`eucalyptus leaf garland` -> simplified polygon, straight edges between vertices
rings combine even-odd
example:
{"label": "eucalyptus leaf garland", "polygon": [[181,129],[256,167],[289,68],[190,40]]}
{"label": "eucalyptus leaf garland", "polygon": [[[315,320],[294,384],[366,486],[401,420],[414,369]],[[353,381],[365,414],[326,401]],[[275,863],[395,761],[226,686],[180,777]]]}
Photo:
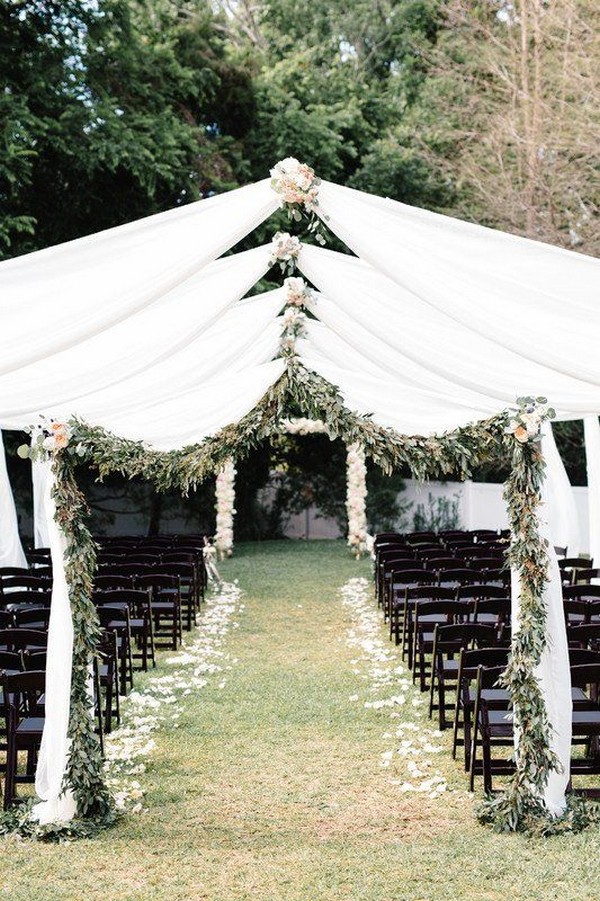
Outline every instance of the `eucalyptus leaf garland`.
{"label": "eucalyptus leaf garland", "polygon": [[99,740],[94,730],[95,720],[92,700],[89,693],[89,668],[95,654],[101,631],[96,609],[92,599],[93,583],[96,564],[96,548],[86,523],[88,508],[86,501],[75,480],[72,456],[60,452],[53,459],[53,467],[56,480],[54,494],[57,521],[66,538],[66,575],[74,631],[70,713],[68,734],[70,743],[64,787],[73,790],[79,817],[111,821],[114,817],[112,802],[103,777],[103,765]]}

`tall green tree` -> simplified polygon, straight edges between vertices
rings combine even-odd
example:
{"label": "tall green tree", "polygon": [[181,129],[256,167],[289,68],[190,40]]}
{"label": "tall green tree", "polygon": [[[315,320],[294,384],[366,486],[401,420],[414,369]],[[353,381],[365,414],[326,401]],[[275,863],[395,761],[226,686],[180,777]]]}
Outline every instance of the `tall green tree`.
{"label": "tall green tree", "polygon": [[439,19],[438,0],[356,0],[351,4],[337,0],[269,0],[250,3],[225,0],[220,5],[228,11],[228,33],[238,59],[252,59],[256,97],[256,117],[243,145],[255,177],[263,177],[267,164],[290,154],[309,162],[322,177],[387,194],[411,202],[419,202],[426,195],[433,203],[433,186],[409,154],[389,153],[388,142],[416,98],[424,76],[423,51],[435,43]]}
{"label": "tall green tree", "polygon": [[223,32],[208,2],[101,0],[69,0],[60,3],[37,0],[15,0],[0,5],[0,133],[4,149],[0,166],[0,253],[7,256],[56,243],[155,212],[234,185],[247,173],[241,161],[238,140],[248,126],[253,94],[247,70],[226,60]]}

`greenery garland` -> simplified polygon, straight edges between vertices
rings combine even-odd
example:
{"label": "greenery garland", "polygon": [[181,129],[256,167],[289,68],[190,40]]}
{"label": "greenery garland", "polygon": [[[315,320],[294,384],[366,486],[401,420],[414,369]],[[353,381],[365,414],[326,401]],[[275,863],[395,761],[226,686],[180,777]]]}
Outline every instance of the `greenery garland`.
{"label": "greenery garland", "polygon": [[[547,541],[540,536],[537,517],[545,468],[538,439],[540,423],[554,414],[539,401],[523,397],[518,412],[505,411],[495,417],[436,436],[405,436],[375,424],[371,418],[348,411],[337,388],[301,365],[296,357],[289,357],[284,374],[249,414],[197,446],[162,453],[76,420],[68,423],[69,444],[53,451],[57,519],[67,538],[67,572],[75,634],[70,727],[71,749],[66,782],[76,795],[79,816],[86,821],[110,823],[115,815],[103,778],[101,757],[90,714],[87,686],[88,669],[98,634],[98,623],[91,597],[96,551],[84,518],[88,508],[75,480],[75,463],[84,461],[97,468],[100,478],[116,470],[127,477],[144,476],[159,490],[177,486],[184,492],[218,470],[229,457],[244,458],[257,443],[277,431],[282,418],[299,414],[326,421],[329,433],[350,443],[360,442],[370,456],[388,472],[406,463],[418,479],[441,474],[468,478],[472,468],[496,454],[511,455],[512,471],[504,489],[513,539],[507,558],[521,578],[521,628],[514,635],[509,667],[503,677],[513,702],[516,722],[520,731],[520,745],[515,757],[516,772],[507,792],[485,802],[478,812],[479,818],[504,831],[536,830],[545,834],[564,828],[581,828],[597,817],[597,806],[573,803],[563,818],[553,819],[543,805],[542,794],[550,772],[558,766],[550,747],[551,726],[534,672],[545,646],[546,613],[543,599],[548,567]],[[518,418],[533,415],[535,429],[523,436]]]}
{"label": "greenery garland", "polygon": [[57,521],[66,538],[66,574],[73,624],[73,659],[69,729],[70,746],[64,785],[74,792],[79,817],[111,823],[114,818],[113,804],[103,777],[103,764],[98,737],[94,730],[94,711],[88,688],[90,665],[95,654],[101,631],[96,609],[92,600],[93,581],[96,565],[96,548],[86,523],[88,507],[84,497],[76,483],[72,456],[63,452],[55,456],[53,463],[55,482],[54,496]]}

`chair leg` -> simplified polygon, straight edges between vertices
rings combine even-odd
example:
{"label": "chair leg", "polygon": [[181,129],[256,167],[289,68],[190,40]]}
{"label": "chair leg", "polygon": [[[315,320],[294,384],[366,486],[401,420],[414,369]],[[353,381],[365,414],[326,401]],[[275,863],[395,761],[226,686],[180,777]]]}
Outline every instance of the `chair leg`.
{"label": "chair leg", "polygon": [[420,690],[423,694],[427,689],[426,676],[426,656],[424,643],[421,640],[419,651],[419,672]]}
{"label": "chair leg", "polygon": [[15,741],[13,732],[14,728],[14,723],[10,722],[8,728],[8,734],[6,758],[6,769],[4,787],[4,810],[8,810],[14,801],[15,789],[15,778],[17,762],[17,757]]}
{"label": "chair leg", "polygon": [[476,725],[472,723],[471,716],[472,711],[469,705],[463,705],[463,721],[464,743],[465,771],[468,772],[470,767],[470,758],[472,741],[476,739]]}
{"label": "chair leg", "polygon": [[438,722],[440,731],[445,731],[447,724],[446,718],[445,691],[445,683],[443,677],[439,676],[438,679]]}
{"label": "chair leg", "polygon": [[486,729],[482,727],[481,732],[482,760],[483,782],[484,792],[487,796],[492,793],[492,778],[491,755],[491,746],[489,734]]}
{"label": "chair leg", "polygon": [[457,686],[456,700],[453,721],[453,738],[452,755],[453,759],[456,759],[458,744],[458,735],[460,720],[460,711],[461,707],[460,700],[460,691]]}
{"label": "chair leg", "polygon": [[[429,696],[429,705],[428,714],[430,719],[432,718],[434,707],[434,702],[437,673],[435,659],[432,659],[431,681],[430,685]],[[439,687],[438,688],[438,695],[439,693]],[[439,680],[437,685],[439,686]]]}
{"label": "chair leg", "polygon": [[149,653],[153,668],[156,667],[155,638],[154,637],[154,623],[152,615],[150,609],[148,612],[149,644]]}
{"label": "chair leg", "polygon": [[[475,777],[476,757],[477,735],[477,727],[475,723],[474,727],[472,744],[469,755],[470,759],[469,764],[469,788],[472,793],[474,790]],[[465,748],[466,746],[466,735],[465,737]]]}

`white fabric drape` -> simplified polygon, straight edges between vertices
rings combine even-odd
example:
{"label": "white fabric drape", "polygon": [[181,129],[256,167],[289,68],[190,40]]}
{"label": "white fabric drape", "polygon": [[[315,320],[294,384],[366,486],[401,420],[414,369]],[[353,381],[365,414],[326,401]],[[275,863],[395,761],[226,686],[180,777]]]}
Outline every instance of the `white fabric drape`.
{"label": "white fabric drape", "polygon": [[[447,305],[433,306],[417,293],[398,283],[364,260],[317,247],[303,246],[299,261],[300,270],[323,292],[312,309],[323,324],[349,345],[348,365],[362,371],[366,359],[387,371],[386,382],[397,381],[407,395],[413,386],[432,388],[462,401],[472,401],[475,395],[483,396],[496,411],[513,402],[517,396],[533,394],[548,396],[562,418],[579,418],[582,413],[600,410],[600,367],[595,357],[596,385],[578,378],[572,372],[560,372],[537,360],[535,350],[546,343],[546,332],[553,329],[541,308],[535,331],[518,351],[507,347],[497,340],[493,320],[505,320],[504,305],[492,305],[487,301],[486,287],[489,279],[482,275],[480,287],[481,306],[487,309],[490,320],[489,334],[478,334],[469,326],[470,316],[465,315],[465,321],[458,321],[452,314],[452,296]],[[582,336],[588,327],[586,320],[577,325]],[[440,408],[446,407],[442,398]]]}
{"label": "white fabric drape", "polygon": [[33,509],[34,543],[35,548],[46,548],[50,547],[49,515],[47,507],[47,480],[48,478],[46,464],[37,460],[31,463],[32,469]]}
{"label": "white fabric drape", "polygon": [[2,433],[0,429],[0,567],[26,567],[27,563],[20,539],[17,515],[7,469]]}
{"label": "white fabric drape", "polygon": [[[313,308],[321,323],[311,323],[300,349],[304,360],[340,387],[347,401],[365,413],[373,410],[382,426],[433,432],[492,414],[522,394],[545,394],[565,419],[600,412],[600,373],[593,336],[600,314],[590,293],[600,267],[595,260],[324,183],[320,203],[329,224],[364,260],[309,245],[302,248],[299,263],[303,272],[322,291]],[[254,328],[239,299],[269,266],[269,249],[265,247],[210,261],[278,204],[266,181],[252,187],[0,265],[0,316],[11,326],[0,333],[0,426],[22,429],[42,413],[63,418],[75,415],[148,442],[159,434],[162,448],[205,435],[251,405],[266,364],[276,352],[280,295],[263,295]],[[239,372],[240,393],[249,392],[217,420],[212,409],[204,421],[202,405],[209,395],[228,397],[230,375]],[[177,409],[177,436],[166,437]]]}
{"label": "white fabric drape", "polygon": [[45,692],[45,715],[44,728],[36,773],[35,788],[41,802],[34,806],[32,815],[42,824],[70,820],[75,814],[77,808],[71,791],[63,793],[62,789],[68,756],[68,725],[69,721],[73,642],[73,626],[65,572],[66,539],[55,518],[55,503],[52,495],[55,482],[51,462],[37,462],[39,487],[42,494],[48,540],[52,555],[53,581],[50,622],[49,621]]}
{"label": "white fabric drape", "polygon": [[581,541],[579,523],[573,490],[557,447],[552,426],[543,429],[542,442],[542,451],[546,465],[546,479],[550,488],[546,494],[547,517],[551,526],[553,545],[567,548],[569,556],[577,556],[580,551]]}
{"label": "white fabric drape", "polygon": [[[156,385],[176,393],[182,388],[181,379],[197,377],[199,384],[207,375],[207,360],[215,377],[227,373],[227,353],[223,353],[223,335],[221,330],[220,345],[214,338],[226,320],[229,334],[228,354],[247,352],[248,315],[244,316],[244,305],[235,303],[268,269],[268,252],[264,247],[251,251],[211,263],[180,289],[172,291],[153,304],[91,337],[71,349],[50,356],[47,360],[20,368],[0,378],[0,397],[4,398],[0,418],[5,427],[20,428],[35,421],[40,412],[56,416],[79,415],[101,425],[103,413],[128,406],[135,410],[152,392]],[[263,300],[262,325],[266,326],[264,310],[274,319],[276,299],[271,299],[265,304]]]}
{"label": "white fabric drape", "polygon": [[325,182],[319,191],[319,210],[327,219],[327,225],[357,254],[425,304],[441,312],[476,335],[493,339],[496,345],[521,354],[558,372],[600,385],[600,373],[597,360],[596,338],[600,331],[600,309],[596,301],[600,277],[600,261],[585,255],[506,234]]}
{"label": "white fabric drape", "polygon": [[600,566],[600,424],[597,416],[588,416],[584,418],[584,433],[588,489],[589,542],[589,552],[596,566]]}
{"label": "white fabric drape", "polygon": [[266,180],[249,186],[2,263],[0,267],[0,320],[8,326],[0,329],[0,373],[47,358],[95,335],[148,307],[197,276],[206,265],[232,246],[272,213],[278,205],[277,198]]}

